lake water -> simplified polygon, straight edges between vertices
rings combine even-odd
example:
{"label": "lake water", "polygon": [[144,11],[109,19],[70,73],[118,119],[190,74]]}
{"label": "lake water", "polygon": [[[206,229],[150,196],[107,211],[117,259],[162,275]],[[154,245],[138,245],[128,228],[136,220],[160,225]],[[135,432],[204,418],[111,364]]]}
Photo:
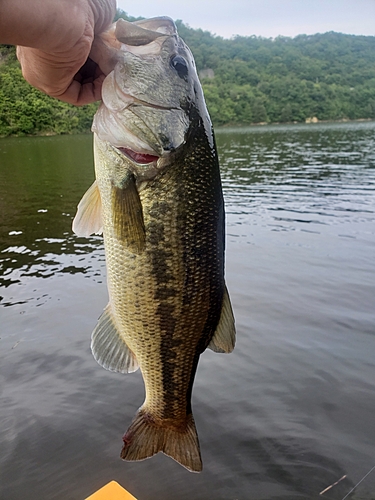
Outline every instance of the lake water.
{"label": "lake water", "polygon": [[[113,478],[140,500],[233,500],[342,499],[375,464],[375,123],[349,124],[278,126],[217,130],[217,138],[227,210],[226,275],[235,313],[238,336],[236,349],[230,356],[206,352],[202,355],[193,392],[193,408],[200,440],[204,469],[201,474],[191,474],[162,453],[144,462],[131,463],[120,461],[121,438],[145,396],[140,373],[121,375],[108,372],[95,363],[89,348],[91,331],[107,301],[104,252],[101,237],[81,239],[72,234],[71,223],[77,203],[94,178],[90,136],[0,139],[0,500],[82,500]],[[375,499],[375,470],[356,488],[350,499]],[[319,492],[344,476],[348,476],[320,497]]]}

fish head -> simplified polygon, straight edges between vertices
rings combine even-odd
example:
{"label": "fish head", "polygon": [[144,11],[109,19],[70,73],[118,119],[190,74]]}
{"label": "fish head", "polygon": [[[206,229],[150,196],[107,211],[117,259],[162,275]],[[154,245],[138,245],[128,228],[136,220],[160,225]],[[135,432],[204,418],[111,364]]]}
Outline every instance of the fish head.
{"label": "fish head", "polygon": [[190,50],[179,36],[174,22],[170,18],[162,17],[132,23],[119,19],[102,38],[96,50],[96,59],[101,67],[106,67],[108,73],[102,86],[102,102],[94,118],[93,129],[99,142],[103,142],[108,153],[117,156],[123,154],[130,170],[141,180],[146,180],[154,177],[160,169],[164,168],[187,141],[189,131],[197,120],[203,121],[209,137],[212,136],[211,126],[198,77],[193,56]]}

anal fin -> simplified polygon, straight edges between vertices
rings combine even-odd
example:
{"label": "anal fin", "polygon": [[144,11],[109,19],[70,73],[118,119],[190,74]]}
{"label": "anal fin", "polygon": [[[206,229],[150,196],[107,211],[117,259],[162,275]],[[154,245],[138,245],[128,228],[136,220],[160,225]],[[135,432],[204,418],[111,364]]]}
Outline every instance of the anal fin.
{"label": "anal fin", "polygon": [[208,347],[215,352],[222,353],[229,353],[233,351],[235,344],[235,338],[236,334],[235,329],[235,324],[233,312],[227,288],[225,285],[222,307],[219,323]]}
{"label": "anal fin", "polygon": [[139,367],[135,356],[128,347],[123,339],[120,335],[114,321],[110,304],[109,303],[100,317],[91,337],[91,350],[96,361],[107,370],[124,373],[128,373],[136,371]]}

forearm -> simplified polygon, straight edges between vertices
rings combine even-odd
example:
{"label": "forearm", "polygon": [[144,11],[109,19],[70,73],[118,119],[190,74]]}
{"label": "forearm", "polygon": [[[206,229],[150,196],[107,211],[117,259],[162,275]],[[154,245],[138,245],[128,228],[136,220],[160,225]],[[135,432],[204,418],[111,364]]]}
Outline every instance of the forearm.
{"label": "forearm", "polygon": [[87,18],[87,4],[89,0],[0,0],[0,43],[18,45],[51,51],[58,50],[63,43],[67,49],[75,44],[87,28],[88,24],[94,25],[94,21]]}

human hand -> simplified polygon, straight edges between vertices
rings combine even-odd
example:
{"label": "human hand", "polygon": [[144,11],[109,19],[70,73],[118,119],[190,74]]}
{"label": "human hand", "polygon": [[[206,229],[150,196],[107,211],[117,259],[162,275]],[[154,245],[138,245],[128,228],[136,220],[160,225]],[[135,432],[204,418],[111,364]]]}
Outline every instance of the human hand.
{"label": "human hand", "polygon": [[49,13],[49,19],[43,21],[45,26],[44,32],[38,36],[35,42],[31,41],[26,46],[18,45],[17,55],[21,65],[24,78],[32,85],[47,94],[69,103],[77,105],[84,105],[101,99],[101,88],[105,75],[98,65],[89,56],[94,37],[108,28],[114,17],[116,6],[116,0],[52,0],[48,2],[43,1],[43,16],[48,5],[55,8],[54,12]]}

